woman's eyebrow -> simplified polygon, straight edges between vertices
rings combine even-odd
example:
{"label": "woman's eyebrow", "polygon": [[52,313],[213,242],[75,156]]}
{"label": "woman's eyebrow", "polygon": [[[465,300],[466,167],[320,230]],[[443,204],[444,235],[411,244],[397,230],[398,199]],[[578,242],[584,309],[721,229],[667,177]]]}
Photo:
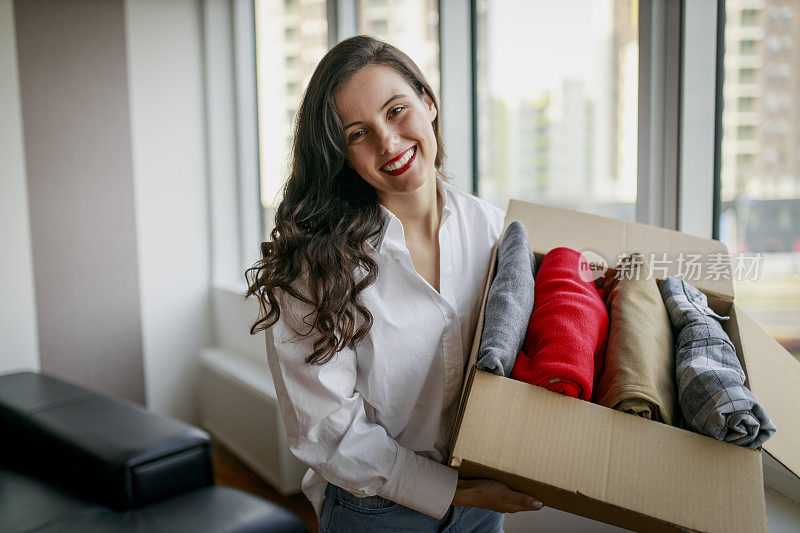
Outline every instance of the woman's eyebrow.
{"label": "woman's eyebrow", "polygon": [[[408,96],[404,94],[395,94],[388,99],[379,109],[379,111],[385,108],[393,101],[399,98],[405,98]],[[354,121],[344,126],[344,131],[351,127],[357,124],[363,124],[363,121]]]}

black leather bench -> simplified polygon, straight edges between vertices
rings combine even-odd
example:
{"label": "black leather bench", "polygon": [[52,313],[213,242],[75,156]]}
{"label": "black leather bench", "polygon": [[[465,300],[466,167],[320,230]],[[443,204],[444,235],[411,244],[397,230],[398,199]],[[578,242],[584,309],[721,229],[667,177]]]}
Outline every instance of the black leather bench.
{"label": "black leather bench", "polygon": [[50,376],[29,372],[0,375],[0,531],[93,532],[129,531],[154,532],[306,532],[307,528],[299,518],[275,504],[234,489],[214,486],[210,437],[206,433],[188,424],[149,412],[135,404],[103,395]]}

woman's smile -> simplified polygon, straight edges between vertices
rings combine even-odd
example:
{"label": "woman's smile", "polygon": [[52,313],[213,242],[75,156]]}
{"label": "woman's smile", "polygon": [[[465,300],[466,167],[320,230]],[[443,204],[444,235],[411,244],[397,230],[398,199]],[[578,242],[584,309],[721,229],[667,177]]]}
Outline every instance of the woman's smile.
{"label": "woman's smile", "polygon": [[413,165],[416,155],[416,146],[412,146],[401,154],[391,160],[380,169],[381,171],[393,176],[401,175],[409,169]]}

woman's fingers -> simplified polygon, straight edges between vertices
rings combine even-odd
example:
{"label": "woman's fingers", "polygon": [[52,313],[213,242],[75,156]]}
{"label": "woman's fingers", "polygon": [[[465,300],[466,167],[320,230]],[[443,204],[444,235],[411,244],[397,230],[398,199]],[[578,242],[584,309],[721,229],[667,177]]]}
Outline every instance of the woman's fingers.
{"label": "woman's fingers", "polygon": [[526,505],[508,504],[502,507],[502,509],[498,509],[498,512],[508,513],[512,513],[530,511],[534,511],[538,510],[542,508],[541,501],[536,506]]}
{"label": "woman's fingers", "polygon": [[498,506],[507,509],[500,512],[510,512],[510,513],[522,511],[538,510],[542,508],[542,502],[530,495],[525,493],[513,490],[506,485],[500,482],[486,480],[485,488],[490,495],[488,499],[495,499]]}
{"label": "woman's fingers", "polygon": [[543,505],[542,502],[527,494],[518,492],[514,492],[514,498],[511,503],[518,510],[506,512],[513,512],[535,510],[541,509]]}
{"label": "woman's fingers", "polygon": [[503,488],[510,503],[527,509],[534,508],[538,509],[542,507],[542,502],[529,494],[513,490],[506,485],[500,484]]}
{"label": "woman's fingers", "polygon": [[457,489],[453,501],[453,505],[461,505],[479,507],[503,513],[513,513],[523,511],[538,510],[542,508],[542,502],[536,498],[525,493],[513,490],[503,483],[498,481],[485,479],[473,479],[471,480],[459,480]]}
{"label": "woman's fingers", "polygon": [[543,505],[542,502],[532,497],[526,495],[523,500],[520,506],[529,509],[537,510],[541,509]]}

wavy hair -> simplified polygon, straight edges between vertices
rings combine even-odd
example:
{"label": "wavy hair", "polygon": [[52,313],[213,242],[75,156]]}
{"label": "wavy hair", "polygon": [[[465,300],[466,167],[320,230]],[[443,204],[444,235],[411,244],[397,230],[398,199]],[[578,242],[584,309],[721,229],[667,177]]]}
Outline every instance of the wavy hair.
{"label": "wavy hair", "polygon": [[[314,335],[313,351],[305,359],[306,364],[324,364],[343,348],[355,348],[373,326],[373,316],[358,296],[377,279],[378,266],[365,243],[383,231],[383,219],[375,190],[346,164],[343,126],[335,104],[336,93],[358,70],[371,65],[384,65],[393,68],[407,81],[419,98],[427,94],[433,101],[437,111],[433,126],[437,144],[435,167],[440,176],[444,157],[440,131],[438,103],[430,86],[417,66],[406,54],[391,45],[367,36],[356,36],[340,42],[325,55],[316,68],[304,93],[295,124],[291,172],[283,188],[283,199],[278,206],[269,242],[261,243],[262,258],[244,273],[248,287],[245,297],[255,296],[259,304],[259,316],[250,328],[251,335],[273,326],[282,315],[277,292],[281,291],[313,308],[301,321],[309,328],[306,332],[294,331],[303,338]],[[291,305],[291,300],[281,299],[283,305]]]}

